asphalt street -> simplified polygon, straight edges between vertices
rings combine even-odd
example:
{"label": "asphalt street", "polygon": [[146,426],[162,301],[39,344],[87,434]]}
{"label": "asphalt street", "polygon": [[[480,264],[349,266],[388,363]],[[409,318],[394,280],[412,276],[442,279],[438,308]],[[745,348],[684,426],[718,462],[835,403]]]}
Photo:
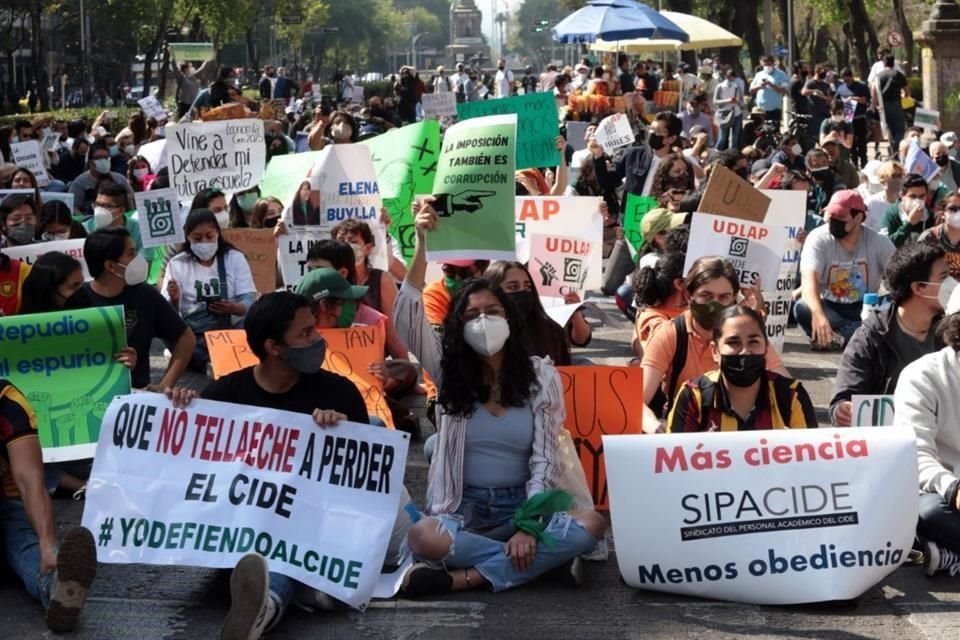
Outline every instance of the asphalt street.
{"label": "asphalt street", "polygon": [[[292,608],[278,629],[266,637],[277,640],[316,638],[414,639],[423,638],[446,639],[667,638],[812,638],[918,640],[955,640],[960,634],[960,578],[945,576],[928,579],[918,566],[903,566],[869,591],[856,604],[773,607],[700,600],[632,589],[621,583],[615,557],[604,563],[585,563],[585,583],[578,588],[542,581],[500,594],[477,591],[415,601],[404,600],[376,601],[363,613],[347,609],[313,614]],[[86,640],[187,640],[216,638],[230,602],[225,573],[197,568],[102,564],[78,629],[68,637]],[[55,637],[43,625],[41,607],[30,599],[13,577],[0,572],[0,639],[35,639]],[[783,359],[792,373],[806,383],[823,422],[838,355],[810,352],[797,330],[790,329]],[[602,305],[611,312],[609,325],[596,328],[593,344],[581,353],[602,364],[624,364],[628,359],[630,327],[609,304]],[[419,447],[412,447],[405,481],[419,501],[424,495],[427,466]],[[83,502],[56,500],[57,524],[63,530],[80,522]],[[193,378],[189,384],[199,386],[203,382]]]}

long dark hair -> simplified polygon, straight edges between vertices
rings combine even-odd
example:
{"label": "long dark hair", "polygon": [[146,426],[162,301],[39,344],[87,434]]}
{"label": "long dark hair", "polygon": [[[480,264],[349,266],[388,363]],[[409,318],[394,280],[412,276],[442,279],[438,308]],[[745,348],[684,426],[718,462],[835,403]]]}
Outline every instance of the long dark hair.
{"label": "long dark hair", "polygon": [[50,251],[38,257],[23,283],[21,314],[42,313],[61,309],[64,305],[57,305],[54,300],[54,296],[58,288],[76,271],[82,269],[81,263],[71,256],[55,251]]}
{"label": "long dark hair", "polygon": [[632,282],[638,307],[656,307],[662,305],[677,291],[674,285],[676,280],[684,281],[684,273],[685,253],[671,252],[661,256],[654,267],[647,266],[634,272]]}
{"label": "long dark hair", "polygon": [[190,249],[190,245],[189,234],[197,227],[203,224],[211,224],[218,230],[218,248],[217,255],[223,255],[232,250],[239,251],[235,246],[224,238],[223,230],[221,229],[214,213],[208,209],[196,209],[189,213],[184,224],[184,241],[179,253],[186,253],[195,259],[197,259]]}
{"label": "long dark hair", "polygon": [[[484,272],[484,276],[492,286],[500,288],[510,269],[520,269],[530,278],[532,298],[531,312],[528,317],[522,318],[525,328],[526,343],[531,355],[549,356],[555,364],[562,366],[570,364],[571,360],[569,340],[566,330],[548,316],[543,307],[535,283],[527,267],[520,262],[498,261],[491,264]],[[508,291],[506,296],[512,295]]]}
{"label": "long dark hair", "polygon": [[537,378],[526,344],[523,324],[513,303],[507,294],[484,278],[475,278],[467,281],[455,298],[445,320],[442,341],[443,350],[441,368],[443,377],[438,399],[445,412],[450,415],[468,417],[472,416],[478,404],[487,403],[491,398],[491,387],[484,383],[484,364],[480,357],[466,342],[463,336],[465,324],[463,317],[471,295],[483,291],[490,291],[505,309],[510,331],[510,335],[504,346],[503,368],[500,375],[500,404],[506,406],[523,407],[539,389]]}

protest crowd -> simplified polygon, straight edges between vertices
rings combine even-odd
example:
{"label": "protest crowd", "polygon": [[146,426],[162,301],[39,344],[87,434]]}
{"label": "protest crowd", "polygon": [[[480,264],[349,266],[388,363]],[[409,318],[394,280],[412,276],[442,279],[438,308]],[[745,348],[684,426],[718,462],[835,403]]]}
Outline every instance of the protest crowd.
{"label": "protest crowd", "polygon": [[[24,120],[0,131],[0,301],[0,533],[7,563],[42,609],[53,632],[74,629],[100,562],[146,562],[155,535],[189,562],[216,548],[198,565],[230,569],[231,604],[222,638],[256,638],[276,626],[292,603],[319,609],[367,604],[381,570],[399,576],[386,595],[414,598],[470,589],[507,590],[537,579],[580,582],[583,561],[606,561],[618,496],[601,494],[571,424],[571,380],[622,372],[628,432],[653,445],[720,432],[878,427],[876,405],[890,404],[891,429],[909,430],[919,474],[919,504],[907,547],[931,575],[960,569],[960,298],[960,136],[908,121],[901,104],[910,91],[890,52],[882,52],[869,79],[824,63],[783,69],[770,57],[748,78],[707,58],[695,69],[621,55],[564,68],[485,70],[463,63],[428,74],[403,66],[390,97],[358,98],[349,76],[341,76],[336,97],[302,94],[282,69],[264,68],[257,102],[242,95],[234,68],[177,61],[182,87],[170,113],[157,103],[121,122]],[[336,511],[332,490],[363,492],[356,506],[381,544],[362,566],[321,542],[325,525],[286,530],[298,511]],[[842,353],[826,423],[820,423],[803,379],[788,371],[781,354],[786,326],[799,326],[813,351]],[[621,367],[597,366],[582,354],[599,319],[590,296],[610,296],[635,328]],[[258,507],[253,543],[242,545],[248,521],[185,522],[216,499],[213,478],[202,479],[200,460],[230,466],[237,479],[216,493]],[[130,548],[105,556],[104,515],[141,495],[166,492],[174,516],[141,504],[147,523],[116,517]],[[424,447],[430,466],[425,503],[416,504],[404,485],[400,439]],[[52,496],[87,499],[83,525],[57,536]],[[181,483],[135,479],[122,470],[167,467],[189,468]],[[865,429],[836,447],[850,460],[875,431]],[[612,376],[593,392],[600,413],[611,407]],[[187,371],[212,378],[199,392],[178,384]],[[176,446],[177,416],[197,426]],[[166,369],[150,371],[151,352],[164,354]],[[365,584],[354,601],[341,594]]]}

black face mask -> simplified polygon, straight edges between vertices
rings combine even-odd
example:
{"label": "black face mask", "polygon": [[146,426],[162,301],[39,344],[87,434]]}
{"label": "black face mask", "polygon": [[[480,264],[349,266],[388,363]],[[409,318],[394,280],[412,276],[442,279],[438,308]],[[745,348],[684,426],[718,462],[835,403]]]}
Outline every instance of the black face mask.
{"label": "black face mask", "polygon": [[938,155],[935,159],[936,165],[943,167],[949,165],[949,156],[943,155]]}
{"label": "black face mask", "polygon": [[833,176],[833,170],[829,167],[824,167],[809,171],[810,172],[815,181],[822,183],[832,182]]}
{"label": "black face mask", "polygon": [[747,168],[739,168],[735,170],[736,175],[745,180],[747,180],[749,176],[749,172]]}
{"label": "black face mask", "polygon": [[739,355],[721,355],[720,370],[726,382],[730,385],[738,387],[749,387],[759,380],[765,369],[765,354],[741,354]]}
{"label": "black face mask", "polygon": [[847,228],[848,221],[845,221],[831,218],[829,222],[829,230],[832,236],[839,240],[841,240],[849,235],[850,231]]}
{"label": "black face mask", "polygon": [[522,318],[528,318],[533,310],[534,296],[533,292],[528,290],[518,291],[507,294],[513,302],[517,309]]}
{"label": "black face mask", "polygon": [[665,145],[665,141],[663,136],[653,133],[648,134],[647,142],[650,147],[655,151],[662,149]]}
{"label": "black face mask", "polygon": [[270,218],[264,219],[263,224],[264,228],[275,228],[277,224],[281,218],[279,217],[274,217]]}
{"label": "black face mask", "polygon": [[86,289],[86,287],[81,287],[70,296],[64,300],[63,308],[67,310],[87,309],[93,306],[89,294]]}

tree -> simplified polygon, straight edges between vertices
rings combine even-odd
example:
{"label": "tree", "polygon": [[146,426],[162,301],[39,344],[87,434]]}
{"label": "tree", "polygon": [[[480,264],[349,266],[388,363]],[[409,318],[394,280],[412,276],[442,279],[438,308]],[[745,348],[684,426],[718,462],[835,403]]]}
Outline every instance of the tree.
{"label": "tree", "polygon": [[552,36],[551,27],[571,13],[553,0],[525,0],[516,13],[510,27],[507,43],[507,48],[512,52],[528,55],[531,59],[538,61],[540,67],[544,66],[550,57],[550,53],[555,43]]}

